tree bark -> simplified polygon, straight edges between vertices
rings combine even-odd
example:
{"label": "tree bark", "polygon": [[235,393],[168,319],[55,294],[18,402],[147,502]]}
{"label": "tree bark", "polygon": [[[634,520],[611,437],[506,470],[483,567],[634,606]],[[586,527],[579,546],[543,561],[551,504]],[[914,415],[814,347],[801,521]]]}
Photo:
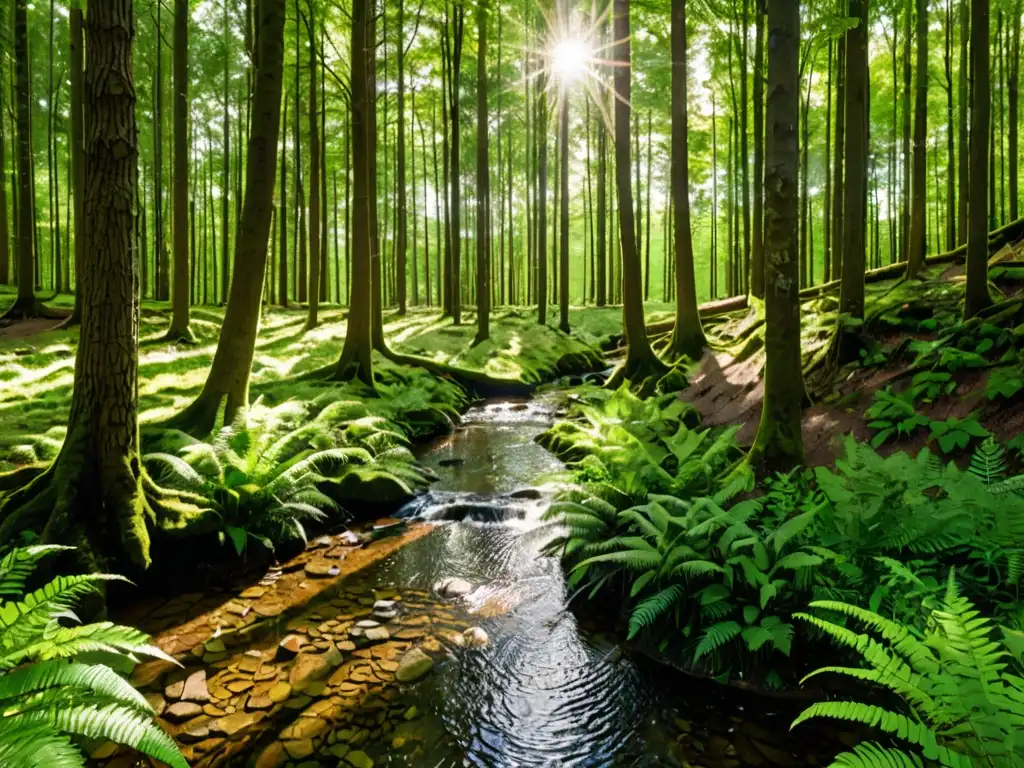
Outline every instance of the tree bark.
{"label": "tree bark", "polygon": [[344,345],[335,372],[337,378],[348,380],[357,379],[369,386],[373,387],[372,344],[370,194],[376,191],[376,177],[372,177],[368,154],[371,148],[369,111],[375,107],[369,91],[374,85],[370,78],[369,57],[373,55],[373,49],[368,40],[368,0],[353,0],[350,49],[351,61],[350,89],[351,93],[351,134],[353,174],[352,223],[352,279],[348,324]]}
{"label": "tree bark", "polygon": [[903,154],[901,228],[901,261],[909,261],[911,237],[912,180],[911,182],[913,149],[911,145],[912,136],[911,117],[911,98],[912,78],[911,55],[913,36],[913,9],[908,1],[904,10],[903,92],[903,138],[902,142]]}
{"label": "tree bark", "polygon": [[[534,138],[537,154],[537,192],[535,226],[536,240],[535,256],[537,268],[535,297],[538,304],[538,324],[546,325],[549,296],[548,289],[547,240],[547,221],[548,143],[547,77],[545,71],[542,67],[537,74],[535,93],[536,120],[534,126]],[[628,121],[625,128],[627,146],[629,141],[629,126]],[[629,167],[626,171],[628,179]]]}
{"label": "tree bark", "polygon": [[188,146],[188,79],[189,75],[188,50],[189,0],[174,0],[173,74],[174,97],[173,104],[173,118],[174,126],[172,247],[174,271],[171,324],[167,334],[167,339],[193,341],[193,336],[189,326],[189,310],[190,302],[188,229],[189,225],[188,200],[189,169]]}
{"label": "tree bark", "polygon": [[489,10],[487,0],[479,0],[477,7],[477,24],[478,40],[477,63],[477,145],[476,153],[477,179],[476,295],[478,327],[473,344],[479,344],[489,338],[489,328],[491,297],[490,274],[490,247],[491,227],[488,128],[487,29]]}
{"label": "tree bark", "polygon": [[859,20],[858,25],[847,32],[846,55],[845,161],[846,170],[844,191],[842,281],[839,311],[855,318],[862,318],[864,310],[864,274],[866,254],[865,248],[867,156],[868,134],[867,105],[869,84],[867,80],[868,0],[850,0],[850,15]]}
{"label": "tree bark", "polygon": [[986,205],[989,181],[987,163],[991,101],[989,74],[989,0],[972,0],[971,7],[970,42],[971,70],[973,74],[970,116],[970,176],[966,284],[964,316],[970,319],[991,303],[987,280],[988,252],[988,215]]}
{"label": "tree bark", "polygon": [[1009,189],[1010,221],[1019,219],[1019,148],[1018,143],[1019,137],[1020,70],[1021,24],[1022,0],[1015,0],[1011,24],[1012,50],[1008,60],[1008,100],[1009,116],[1008,120],[1009,174]]}
{"label": "tree bark", "polygon": [[224,7],[223,26],[224,58],[222,100],[222,139],[223,147],[221,189],[221,267],[220,302],[226,304],[229,299],[230,270],[229,253],[229,192],[231,184],[230,177],[230,128],[229,105],[229,57],[226,52],[230,49],[229,38],[228,0],[223,0]]}
{"label": "tree bark", "polygon": [[[396,288],[399,315],[405,315],[407,308],[407,249],[408,231],[407,208],[405,102],[405,75],[404,0],[398,0],[398,41],[396,53],[397,61],[397,161],[396,165],[397,181],[397,202],[395,214],[396,236]],[[412,264],[415,271],[415,256]]]}
{"label": "tree bark", "polygon": [[928,12],[926,0],[916,0],[916,34],[917,68],[912,160],[910,241],[907,253],[907,278],[916,278],[923,267],[927,248],[926,233],[927,181],[926,175],[928,71]]}
{"label": "tree bark", "polygon": [[631,166],[630,154],[631,72],[630,13],[628,0],[614,0],[612,9],[614,46],[613,51],[614,60],[624,65],[617,66],[614,71],[615,161],[616,186],[618,194],[619,239],[622,253],[623,320],[627,349],[626,360],[608,381],[609,388],[617,388],[624,379],[634,383],[644,382],[642,390],[650,389],[648,382],[664,372],[665,368],[652,349],[646,332],[642,292],[640,256],[637,247],[630,174]]}
{"label": "tree bark", "polygon": [[258,62],[246,161],[245,185],[241,223],[236,243],[234,277],[217,348],[208,377],[198,398],[169,423],[194,435],[205,435],[214,427],[222,401],[224,405],[224,424],[230,424],[239,412],[248,407],[248,387],[259,322],[270,232],[277,148],[280,135],[283,67],[285,0],[258,0]]}
{"label": "tree bark", "polygon": [[[706,343],[697,306],[689,194],[688,148],[688,60],[686,18],[686,0],[673,0],[671,22],[672,74],[671,104],[672,114],[671,139],[671,194],[673,203],[674,227],[676,314],[671,346],[672,357],[687,356],[693,360],[699,360]],[[755,142],[755,158],[760,149]]]}
{"label": "tree bark", "polygon": [[311,5],[307,27],[309,51],[309,103],[308,107],[309,131],[309,271],[308,296],[309,302],[306,326],[307,330],[315,328],[318,324],[318,315],[320,298],[321,268],[321,234],[320,230],[321,168],[318,104],[317,92],[318,88],[315,22]]}
{"label": "tree bark", "polygon": [[[278,303],[283,307],[288,307],[288,229],[287,225],[288,215],[287,180],[287,147],[285,141],[281,141],[280,182],[280,205],[279,209],[280,229],[280,252],[278,264]],[[287,126],[288,110],[288,103],[287,94],[285,94],[283,109],[282,125]]]}
{"label": "tree bark", "polygon": [[765,293],[764,256],[764,189],[763,185],[764,173],[764,32],[765,0],[755,0],[755,39],[753,105],[754,138],[753,147],[754,158],[753,209],[753,227],[751,261],[751,294],[758,298],[764,298]]}
{"label": "tree bark", "polygon": [[959,9],[960,54],[958,80],[958,145],[959,163],[957,172],[959,192],[957,207],[958,213],[958,245],[965,245],[967,241],[969,222],[969,197],[970,191],[968,109],[970,100],[969,77],[969,59],[970,19],[969,0],[960,0]]}
{"label": "tree bark", "polygon": [[559,329],[566,334],[570,333],[569,314],[569,182],[568,176],[569,138],[569,89],[565,84],[560,99],[559,132],[560,132],[559,147],[560,220],[559,225]]}
{"label": "tree bark", "polygon": [[70,157],[72,169],[74,252],[76,283],[74,307],[66,325],[74,325],[81,322],[81,308],[79,280],[83,270],[84,227],[83,206],[85,176],[84,157],[83,95],[84,85],[84,63],[83,16],[80,0],[74,0],[70,10],[70,83],[71,87],[70,106]]}
{"label": "tree bark", "polygon": [[765,336],[766,368],[761,422],[750,455],[752,464],[772,470],[787,470],[804,462],[804,452],[801,425],[801,414],[804,389],[801,372],[798,242],[798,139],[797,132],[800,92],[798,66],[800,35],[800,4],[791,0],[768,0],[769,35],[766,170],[766,205],[765,218],[767,249],[771,256],[766,266],[766,331]]}
{"label": "tree bark", "polygon": [[834,162],[833,169],[833,189],[831,203],[832,228],[831,243],[831,270],[827,272],[826,281],[838,278],[841,273],[844,249],[843,239],[843,214],[845,203],[844,157],[845,147],[846,119],[846,62],[847,36],[844,35],[837,44],[837,57],[836,76],[837,80],[835,122]]}

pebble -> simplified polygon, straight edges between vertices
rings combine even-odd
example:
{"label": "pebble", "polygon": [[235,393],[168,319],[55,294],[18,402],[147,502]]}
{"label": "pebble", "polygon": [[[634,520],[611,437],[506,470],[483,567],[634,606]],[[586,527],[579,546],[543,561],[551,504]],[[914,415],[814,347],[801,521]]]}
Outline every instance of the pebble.
{"label": "pebble", "polygon": [[180,722],[191,718],[202,713],[202,708],[199,704],[192,702],[177,702],[166,708],[163,717],[173,722]]}

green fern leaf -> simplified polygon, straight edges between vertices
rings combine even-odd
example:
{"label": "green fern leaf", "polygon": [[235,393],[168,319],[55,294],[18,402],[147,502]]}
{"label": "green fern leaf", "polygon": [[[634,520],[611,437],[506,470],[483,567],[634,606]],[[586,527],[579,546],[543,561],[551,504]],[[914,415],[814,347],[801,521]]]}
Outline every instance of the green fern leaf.
{"label": "green fern leaf", "polygon": [[70,547],[56,545],[38,545],[14,549],[0,560],[0,597],[16,597],[23,594],[25,582],[35,569],[40,560],[52,554],[74,549]]}
{"label": "green fern leaf", "polygon": [[713,625],[707,628],[697,646],[694,655],[694,660],[696,661],[709,654],[713,653],[726,644],[741,634],[742,628],[736,621],[725,621]]}
{"label": "green fern leaf", "polygon": [[630,617],[628,639],[632,639],[643,629],[652,625],[658,618],[666,613],[680,600],[685,596],[685,590],[680,585],[673,585],[640,602],[633,610]]}

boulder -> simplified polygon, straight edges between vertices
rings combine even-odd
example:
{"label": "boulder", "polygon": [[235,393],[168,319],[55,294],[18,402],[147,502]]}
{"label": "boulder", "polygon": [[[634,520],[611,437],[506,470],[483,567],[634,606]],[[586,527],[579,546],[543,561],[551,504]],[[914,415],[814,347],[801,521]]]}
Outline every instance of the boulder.
{"label": "boulder", "polygon": [[488,644],[489,638],[485,630],[479,627],[470,627],[464,631],[462,635],[463,641],[462,646],[469,648],[485,647]]}
{"label": "boulder", "polygon": [[173,722],[180,722],[196,716],[202,713],[202,708],[199,704],[192,702],[177,702],[167,707],[163,714],[164,718]]}
{"label": "boulder", "polygon": [[435,589],[442,597],[459,598],[466,596],[473,590],[473,586],[466,580],[459,578],[448,578],[442,580],[435,585]]}
{"label": "boulder", "polygon": [[342,663],[342,654],[332,645],[328,650],[321,654],[301,653],[294,661],[289,673],[289,682],[294,692],[304,693],[315,687],[313,684],[326,678],[334,668]]}
{"label": "boulder", "polygon": [[409,683],[420,679],[430,672],[434,664],[433,660],[419,648],[413,648],[406,653],[399,662],[399,666],[395,673],[395,678],[401,683]]}
{"label": "boulder", "polygon": [[180,697],[183,701],[198,702],[202,703],[209,702],[211,698],[207,685],[206,679],[207,675],[206,670],[200,670],[193,673],[185,680],[182,692]]}
{"label": "boulder", "polygon": [[280,660],[285,660],[294,658],[298,654],[303,642],[303,638],[294,634],[290,634],[281,640],[277,647],[276,658]]}

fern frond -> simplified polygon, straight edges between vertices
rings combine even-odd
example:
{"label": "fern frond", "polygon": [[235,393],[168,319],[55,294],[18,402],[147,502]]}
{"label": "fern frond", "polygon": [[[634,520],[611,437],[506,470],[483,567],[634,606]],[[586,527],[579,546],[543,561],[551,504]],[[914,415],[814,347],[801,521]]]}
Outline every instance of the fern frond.
{"label": "fern frond", "polygon": [[717,623],[707,628],[696,648],[694,655],[694,661],[698,660],[705,656],[714,652],[741,634],[742,628],[736,621],[726,621]]}
{"label": "fern frond", "polygon": [[37,545],[14,549],[0,560],[0,597],[9,597],[23,595],[25,582],[34,571],[37,564],[44,558],[52,554],[70,550],[74,548],[58,545]]}
{"label": "fern frond", "polygon": [[29,694],[49,688],[60,687],[67,689],[88,690],[126,705],[147,711],[152,710],[145,698],[123,678],[107,666],[52,660],[24,666],[0,676],[0,707],[7,700],[17,700]]}
{"label": "fern frond", "polygon": [[656,620],[674,607],[685,595],[685,590],[679,585],[673,585],[662,590],[641,602],[632,610],[630,618],[628,639],[632,639],[640,632],[653,624]]}
{"label": "fern frond", "polygon": [[846,752],[836,756],[832,764],[833,768],[922,768],[923,764],[919,756],[909,753],[897,748],[886,748],[872,742],[864,742],[855,746],[852,752]]}

